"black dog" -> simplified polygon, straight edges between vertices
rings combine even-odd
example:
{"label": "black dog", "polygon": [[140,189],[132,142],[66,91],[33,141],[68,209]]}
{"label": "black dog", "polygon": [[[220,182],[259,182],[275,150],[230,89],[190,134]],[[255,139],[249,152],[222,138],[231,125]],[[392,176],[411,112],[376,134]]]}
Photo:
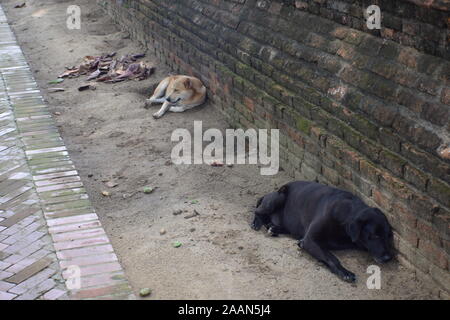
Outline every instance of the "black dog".
{"label": "black dog", "polygon": [[328,266],[331,271],[346,281],[353,282],[357,279],[354,274],[343,267],[338,260],[329,250],[353,249],[366,250],[372,255],[377,262],[382,263],[392,260],[392,230],[384,214],[378,209],[367,206],[361,199],[348,192],[314,182],[296,181],[285,185],[277,192],[271,193],[258,200],[252,228],[258,231],[264,224],[272,235],[283,234],[289,234],[299,241],[298,245],[314,257]]}

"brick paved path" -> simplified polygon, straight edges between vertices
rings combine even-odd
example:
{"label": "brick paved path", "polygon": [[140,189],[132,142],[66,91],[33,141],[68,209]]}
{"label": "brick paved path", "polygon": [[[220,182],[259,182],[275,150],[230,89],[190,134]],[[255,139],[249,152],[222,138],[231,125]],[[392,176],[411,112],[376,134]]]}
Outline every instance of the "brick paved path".
{"label": "brick paved path", "polygon": [[0,5],[0,300],[23,299],[133,299],[134,297],[111,245],[88,198],[86,191],[70,158],[50,113],[42,98],[25,59],[8,24]]}

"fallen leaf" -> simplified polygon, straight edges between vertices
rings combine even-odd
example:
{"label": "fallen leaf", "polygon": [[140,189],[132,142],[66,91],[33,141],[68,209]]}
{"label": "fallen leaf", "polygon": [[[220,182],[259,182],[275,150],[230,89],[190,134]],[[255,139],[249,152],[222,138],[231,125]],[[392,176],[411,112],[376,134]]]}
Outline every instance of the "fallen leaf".
{"label": "fallen leaf", "polygon": [[174,248],[178,248],[182,246],[182,243],[178,241],[176,241],[173,243],[173,246]]}
{"label": "fallen leaf", "polygon": [[106,197],[110,196],[110,192],[106,191],[102,191],[102,195]]}
{"label": "fallen leaf", "polygon": [[114,188],[114,187],[118,186],[118,183],[114,181],[109,181],[105,183],[106,186],[110,188]]}
{"label": "fallen leaf", "polygon": [[143,297],[149,296],[151,293],[152,292],[150,288],[144,288],[140,290],[139,293],[140,296]]}
{"label": "fallen leaf", "polygon": [[144,193],[149,194],[153,192],[154,190],[154,188],[150,187],[144,187],[143,190]]}
{"label": "fallen leaf", "polygon": [[58,84],[63,82],[65,80],[62,78],[58,78],[58,79],[50,81],[50,82],[47,83],[51,84]]}

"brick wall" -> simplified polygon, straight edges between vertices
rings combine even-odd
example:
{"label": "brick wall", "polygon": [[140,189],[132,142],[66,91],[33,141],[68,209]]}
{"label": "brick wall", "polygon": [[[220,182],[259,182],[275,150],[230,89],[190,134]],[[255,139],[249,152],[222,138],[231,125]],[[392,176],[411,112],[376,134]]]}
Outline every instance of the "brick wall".
{"label": "brick wall", "polygon": [[[212,104],[226,116],[232,126],[246,128],[280,128],[281,166],[295,178],[315,180],[354,192],[370,205],[380,207],[387,215],[395,230],[395,243],[400,252],[399,259],[415,270],[418,277],[423,278],[434,292],[447,299],[450,292],[449,262],[450,254],[450,111],[448,2],[443,0],[363,1],[295,0],[110,0],[97,0],[112,17],[175,71],[200,77],[208,87]],[[380,4],[383,18],[381,31],[366,30],[362,10],[370,4]]]}

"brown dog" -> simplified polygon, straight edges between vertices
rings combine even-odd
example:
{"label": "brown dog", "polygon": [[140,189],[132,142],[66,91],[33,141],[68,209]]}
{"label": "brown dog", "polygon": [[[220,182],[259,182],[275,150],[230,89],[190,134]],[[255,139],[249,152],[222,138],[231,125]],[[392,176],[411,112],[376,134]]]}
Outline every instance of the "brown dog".
{"label": "brown dog", "polygon": [[184,111],[200,105],[204,103],[206,96],[206,88],[200,80],[194,77],[179,75],[174,75],[166,78],[159,83],[152,96],[146,101],[146,105],[150,105],[153,103],[161,103],[163,104],[160,110],[152,115],[156,119],[157,119],[163,116],[167,111],[176,112],[184,112]]}

